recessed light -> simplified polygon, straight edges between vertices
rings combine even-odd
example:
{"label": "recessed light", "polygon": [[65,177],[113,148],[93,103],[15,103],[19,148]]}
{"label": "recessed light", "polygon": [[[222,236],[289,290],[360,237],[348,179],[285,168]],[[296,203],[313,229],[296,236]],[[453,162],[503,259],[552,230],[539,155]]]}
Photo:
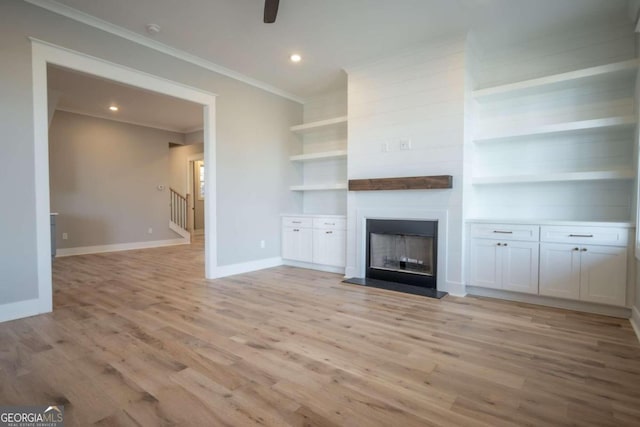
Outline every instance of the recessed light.
{"label": "recessed light", "polygon": [[110,110],[115,112],[119,110],[120,109],[116,106],[113,105],[109,107],[109,111]]}
{"label": "recessed light", "polygon": [[290,60],[295,63],[296,63],[300,62],[302,58],[301,57],[299,54],[293,54],[290,56]]}

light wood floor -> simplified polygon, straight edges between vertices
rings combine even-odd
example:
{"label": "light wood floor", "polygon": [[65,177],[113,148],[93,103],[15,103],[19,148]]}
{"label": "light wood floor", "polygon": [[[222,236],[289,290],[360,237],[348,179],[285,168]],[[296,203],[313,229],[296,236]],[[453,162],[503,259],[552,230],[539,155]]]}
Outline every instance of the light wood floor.
{"label": "light wood floor", "polygon": [[479,298],[432,299],[342,284],[338,275],[281,267],[210,282],[204,281],[202,245],[185,246],[56,259],[54,266],[54,313],[0,324],[0,405],[64,403],[67,425],[144,425],[245,426],[252,425],[341,426],[516,425],[547,426],[553,425],[640,426],[640,346],[626,320]]}

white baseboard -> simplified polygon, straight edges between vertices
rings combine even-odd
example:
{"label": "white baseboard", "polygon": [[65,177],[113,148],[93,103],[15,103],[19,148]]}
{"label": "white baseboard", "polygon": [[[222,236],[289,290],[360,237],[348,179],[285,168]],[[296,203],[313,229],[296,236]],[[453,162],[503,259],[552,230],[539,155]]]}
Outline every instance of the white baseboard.
{"label": "white baseboard", "polygon": [[188,244],[190,243],[187,239],[179,239],[160,240],[154,241],[138,242],[119,244],[102,245],[71,248],[59,249],[57,251],[56,257],[62,257],[80,255],[102,253],[151,248]]}
{"label": "white baseboard", "polygon": [[283,262],[281,257],[270,258],[247,262],[221,266],[217,266],[214,273],[216,278],[221,278],[260,270],[280,266],[284,263]]}
{"label": "white baseboard", "polygon": [[480,296],[494,298],[539,305],[603,315],[621,318],[631,318],[631,309],[624,307],[620,307],[610,306],[586,302],[560,299],[542,296],[525,294],[500,290],[479,287],[467,286],[466,289],[468,295]]}
{"label": "white baseboard", "polygon": [[321,271],[340,274],[345,275],[345,268],[341,267],[329,266],[311,263],[289,260],[283,260],[284,265],[296,267]]}
{"label": "white baseboard", "polygon": [[630,322],[635,332],[638,339],[639,341],[640,339],[640,310],[636,307],[632,307],[632,311],[631,315]]}
{"label": "white baseboard", "polygon": [[465,283],[457,282],[446,281],[445,283],[446,285],[446,289],[439,289],[439,290],[448,292],[450,295],[458,297],[463,297],[467,295]]}
{"label": "white baseboard", "polygon": [[0,322],[4,322],[36,315],[51,311],[52,310],[43,311],[41,301],[38,299],[31,299],[33,300],[28,300],[5,304],[0,305]]}
{"label": "white baseboard", "polygon": [[177,224],[172,221],[169,221],[169,228],[173,231],[181,236],[185,239],[190,241],[191,235],[188,231],[184,229]]}

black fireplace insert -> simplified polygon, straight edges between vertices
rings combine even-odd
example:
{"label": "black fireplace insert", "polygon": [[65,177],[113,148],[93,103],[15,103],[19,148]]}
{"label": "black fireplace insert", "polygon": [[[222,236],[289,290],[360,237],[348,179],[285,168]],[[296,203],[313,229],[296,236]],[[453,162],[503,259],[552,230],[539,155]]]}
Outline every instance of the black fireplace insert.
{"label": "black fireplace insert", "polygon": [[437,233],[438,221],[368,219],[366,225],[366,278],[379,280],[433,289],[437,289]]}

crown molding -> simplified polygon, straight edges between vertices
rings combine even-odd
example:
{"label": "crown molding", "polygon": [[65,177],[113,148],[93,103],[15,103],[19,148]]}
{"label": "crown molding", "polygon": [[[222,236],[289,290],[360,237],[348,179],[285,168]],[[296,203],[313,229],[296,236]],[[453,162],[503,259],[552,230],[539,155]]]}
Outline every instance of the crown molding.
{"label": "crown molding", "polygon": [[182,135],[186,135],[188,132],[178,128],[165,127],[156,125],[154,124],[135,121],[112,117],[95,113],[89,113],[81,110],[70,108],[57,106],[55,111],[60,111],[68,113],[90,117],[104,120],[122,123],[126,124],[158,130],[182,134]]}
{"label": "crown molding", "polygon": [[197,56],[159,42],[129,30],[52,0],[23,0],[26,2],[71,19],[133,42],[146,47],[225,76],[242,82],[252,86],[304,105],[304,99],[266,83],[252,78]]}

